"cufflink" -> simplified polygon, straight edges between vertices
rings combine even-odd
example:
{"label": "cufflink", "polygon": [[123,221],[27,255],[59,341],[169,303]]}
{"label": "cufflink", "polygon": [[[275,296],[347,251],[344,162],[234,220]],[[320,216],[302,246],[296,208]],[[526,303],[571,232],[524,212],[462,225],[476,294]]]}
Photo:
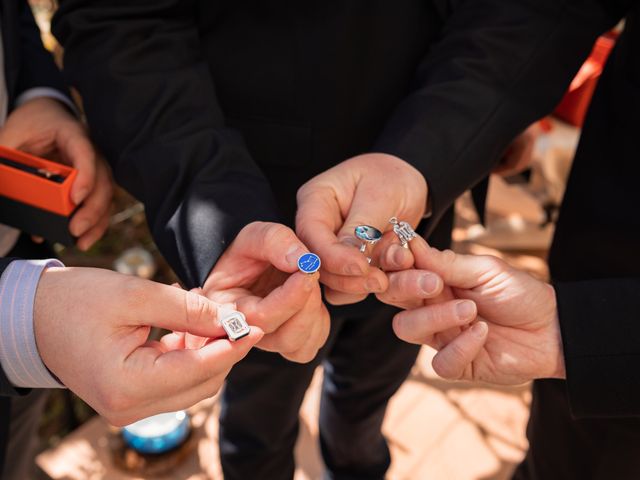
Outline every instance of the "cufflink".
{"label": "cufflink", "polygon": [[298,258],[297,264],[298,268],[302,273],[309,274],[313,274],[319,270],[321,265],[321,261],[318,255],[311,253],[305,253]]}
{"label": "cufflink", "polygon": [[236,341],[248,335],[251,330],[247,322],[244,314],[238,311],[223,306],[218,308],[218,314],[219,322],[222,327],[231,341]]}

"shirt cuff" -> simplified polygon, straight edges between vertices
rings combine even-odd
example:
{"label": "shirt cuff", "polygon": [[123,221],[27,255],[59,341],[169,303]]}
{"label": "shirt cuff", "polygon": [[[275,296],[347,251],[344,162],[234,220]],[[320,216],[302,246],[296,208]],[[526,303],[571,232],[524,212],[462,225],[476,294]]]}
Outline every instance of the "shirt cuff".
{"label": "shirt cuff", "polygon": [[14,260],[7,267],[0,278],[0,364],[10,382],[16,387],[35,388],[65,388],[62,384],[55,378],[43,363],[37,348],[33,320],[33,313],[36,290],[42,273],[47,267],[59,267],[64,266],[59,260],[53,259],[45,260]]}
{"label": "shirt cuff", "polygon": [[18,107],[30,100],[37,98],[44,97],[56,99],[68,107],[75,116],[79,117],[79,112],[76,106],[69,97],[60,91],[50,87],[35,87],[26,90],[18,96],[15,102],[15,107]]}

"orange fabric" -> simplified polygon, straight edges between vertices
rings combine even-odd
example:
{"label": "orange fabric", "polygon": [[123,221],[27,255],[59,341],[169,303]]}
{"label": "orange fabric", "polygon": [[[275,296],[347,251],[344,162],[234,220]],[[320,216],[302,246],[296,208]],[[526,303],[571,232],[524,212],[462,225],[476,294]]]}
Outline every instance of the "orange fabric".
{"label": "orange fabric", "polygon": [[71,200],[70,193],[71,187],[77,175],[77,170],[71,167],[27,154],[4,146],[0,146],[0,156],[27,166],[46,169],[48,171],[66,177],[62,183],[58,183],[28,172],[19,170],[6,165],[0,164],[0,194],[11,199],[48,211],[68,217],[74,210],[76,206]]}
{"label": "orange fabric", "polygon": [[582,66],[570,85],[569,89],[556,109],[554,113],[556,116],[569,123],[579,127],[583,125],[587,110],[596,87],[599,78],[609,55],[619,34],[613,31],[602,36],[597,40],[589,57]]}

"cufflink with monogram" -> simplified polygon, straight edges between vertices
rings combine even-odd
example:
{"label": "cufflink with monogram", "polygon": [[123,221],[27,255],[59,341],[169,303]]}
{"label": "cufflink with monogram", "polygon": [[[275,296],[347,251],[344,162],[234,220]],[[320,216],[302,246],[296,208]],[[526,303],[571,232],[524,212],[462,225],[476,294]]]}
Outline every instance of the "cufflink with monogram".
{"label": "cufflink with monogram", "polygon": [[218,321],[225,331],[230,341],[234,341],[238,340],[248,335],[251,330],[247,322],[244,314],[240,312],[223,306],[218,308]]}

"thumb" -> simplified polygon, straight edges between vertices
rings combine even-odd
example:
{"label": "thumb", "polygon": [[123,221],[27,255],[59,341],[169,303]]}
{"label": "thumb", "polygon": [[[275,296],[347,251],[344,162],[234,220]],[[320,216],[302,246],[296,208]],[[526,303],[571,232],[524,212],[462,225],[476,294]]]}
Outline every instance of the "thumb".
{"label": "thumb", "polygon": [[481,283],[483,274],[492,270],[496,261],[501,262],[496,257],[458,254],[450,250],[441,251],[435,248],[430,247],[424,239],[418,237],[411,240],[410,247],[415,258],[415,268],[422,270],[428,270],[440,276],[446,285],[453,287],[468,289],[473,288]]}
{"label": "thumb", "polygon": [[290,228],[278,223],[262,222],[253,222],[242,229],[234,241],[216,265],[212,276],[221,275],[226,276],[231,272],[237,271],[238,267],[237,262],[245,258],[266,262],[283,272],[292,273],[297,270],[297,260],[303,254],[309,251]]}
{"label": "thumb", "polygon": [[218,320],[218,304],[193,291],[188,291],[155,282],[145,281],[145,285],[141,291],[133,293],[138,297],[135,303],[143,305],[142,316],[139,311],[133,313],[133,322],[141,325],[158,327],[173,331],[186,332],[200,336],[216,338],[226,335]]}
{"label": "thumb", "polygon": [[[338,239],[342,242],[346,242],[350,243],[354,242],[354,232],[356,227],[360,225],[367,225],[376,228],[383,234],[389,225],[389,219],[396,214],[394,206],[385,196],[367,186],[359,185],[356,191],[350,208],[347,216],[342,226],[337,234]],[[356,243],[360,244],[359,238]]]}
{"label": "thumb", "polygon": [[[262,339],[264,333],[258,327],[252,327],[249,335],[235,342],[224,339],[214,340],[201,348],[193,350],[187,349],[178,349],[169,351],[153,358],[152,370],[146,373],[146,377],[155,380],[156,385],[162,385],[168,389],[167,394],[180,390],[191,388],[205,382],[218,375],[227,373],[234,365],[245,357],[254,345]],[[139,349],[134,354],[140,356],[145,354],[144,349]],[[168,384],[165,379],[173,379]]]}

